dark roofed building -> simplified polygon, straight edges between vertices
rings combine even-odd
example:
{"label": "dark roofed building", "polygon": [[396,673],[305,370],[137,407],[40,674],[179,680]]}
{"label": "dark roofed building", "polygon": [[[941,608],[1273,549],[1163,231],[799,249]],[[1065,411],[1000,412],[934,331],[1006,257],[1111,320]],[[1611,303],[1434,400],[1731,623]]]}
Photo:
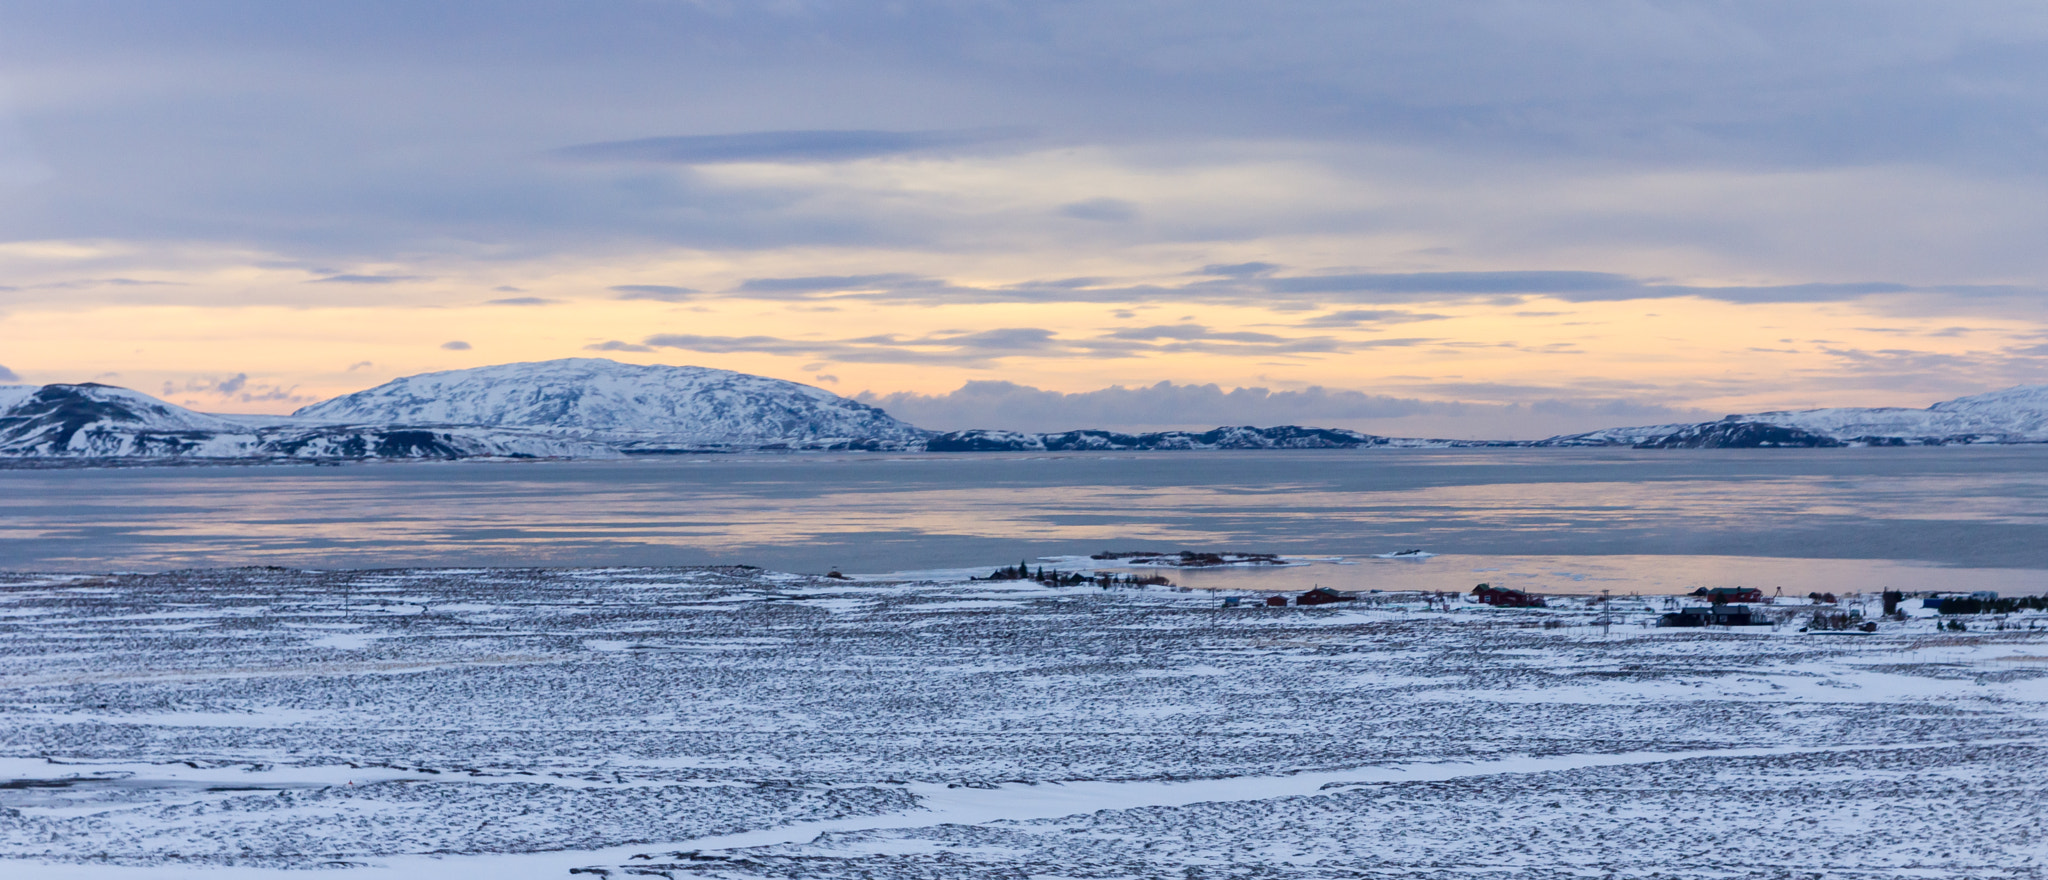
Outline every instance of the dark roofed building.
{"label": "dark roofed building", "polygon": [[1326,588],[1317,587],[1300,595],[1294,602],[1299,606],[1310,606],[1355,601],[1357,597],[1344,595]]}

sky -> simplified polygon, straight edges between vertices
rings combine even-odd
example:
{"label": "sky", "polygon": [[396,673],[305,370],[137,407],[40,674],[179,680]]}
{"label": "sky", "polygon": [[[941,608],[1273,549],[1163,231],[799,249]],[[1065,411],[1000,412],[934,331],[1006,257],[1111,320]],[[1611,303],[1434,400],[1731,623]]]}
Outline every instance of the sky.
{"label": "sky", "polygon": [[415,373],[570,356],[717,367],[804,382],[872,402],[924,427],[1051,430],[1298,423],[1411,435],[1509,438],[1823,405],[1916,405],[2048,378],[2048,7],[2033,3],[1745,2],[720,2],[0,2],[0,382],[108,382],[206,411],[276,413]]}

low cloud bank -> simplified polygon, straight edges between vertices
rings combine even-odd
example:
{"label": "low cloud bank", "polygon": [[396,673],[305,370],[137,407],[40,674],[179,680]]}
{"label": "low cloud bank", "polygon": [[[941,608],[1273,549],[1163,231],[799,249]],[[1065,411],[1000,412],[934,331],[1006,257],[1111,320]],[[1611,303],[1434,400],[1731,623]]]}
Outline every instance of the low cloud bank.
{"label": "low cloud bank", "polygon": [[861,392],[856,398],[919,426],[937,430],[988,428],[1043,432],[1093,428],[1127,431],[1199,429],[1242,424],[1265,426],[1289,424],[1345,428],[1387,435],[1485,439],[1530,439],[1624,425],[1701,421],[1720,417],[1716,413],[1616,398],[1572,398],[1561,388],[1556,396],[1506,402],[1437,401],[1320,387],[1278,391],[1250,386],[1226,390],[1217,385],[1161,383],[1137,387],[1113,386],[1088,392],[1062,393],[1004,381],[970,381],[955,391],[939,394]]}

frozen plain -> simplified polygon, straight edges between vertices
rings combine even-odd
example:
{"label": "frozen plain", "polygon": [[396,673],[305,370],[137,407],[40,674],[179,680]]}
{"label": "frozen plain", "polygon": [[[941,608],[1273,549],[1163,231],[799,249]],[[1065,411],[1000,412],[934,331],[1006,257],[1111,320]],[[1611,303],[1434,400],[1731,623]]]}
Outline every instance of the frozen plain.
{"label": "frozen plain", "polygon": [[2048,620],[2008,621],[2027,628],[1944,634],[1922,619],[1863,636],[1645,629],[1620,608],[1610,632],[1585,608],[1519,611],[1392,601],[1339,607],[1221,610],[1213,593],[930,580],[835,580],[740,569],[298,571],[249,568],[98,577],[0,576],[0,871],[38,877],[268,876],[323,867],[342,877],[951,877],[2048,877]]}

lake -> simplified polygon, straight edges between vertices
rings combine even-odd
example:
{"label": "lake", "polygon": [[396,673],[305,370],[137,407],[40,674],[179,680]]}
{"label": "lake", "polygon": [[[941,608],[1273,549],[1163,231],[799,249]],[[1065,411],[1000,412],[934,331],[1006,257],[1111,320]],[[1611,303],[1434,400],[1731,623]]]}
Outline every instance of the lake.
{"label": "lake", "polygon": [[[0,569],[46,571],[160,570],[185,567],[623,566],[743,563],[784,570],[871,573],[971,568],[1110,550],[1235,550],[1322,558],[1287,570],[1170,572],[1193,586],[1467,589],[1479,579],[1543,589],[1667,593],[1702,583],[1782,586],[1789,594],[1892,586],[2037,592],[2048,586],[2048,447],[1807,450],[1371,450],[1029,454],[822,454],[701,456],[597,462],[479,462],[18,470],[0,471]],[[1421,562],[1370,557],[1410,547],[1441,555]]]}

